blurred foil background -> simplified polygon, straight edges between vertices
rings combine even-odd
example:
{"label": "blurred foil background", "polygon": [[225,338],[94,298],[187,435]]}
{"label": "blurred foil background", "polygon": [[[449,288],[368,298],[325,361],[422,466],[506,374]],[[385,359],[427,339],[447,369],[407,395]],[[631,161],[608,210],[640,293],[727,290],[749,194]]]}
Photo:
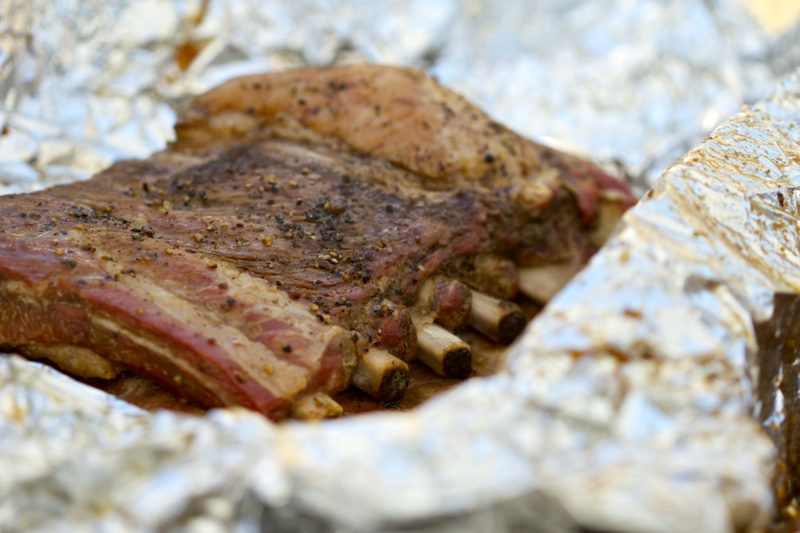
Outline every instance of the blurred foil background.
{"label": "blurred foil background", "polygon": [[[773,514],[774,447],[751,414],[760,414],[774,433],[786,422],[780,394],[767,406],[754,397],[756,340],[751,321],[770,317],[774,291],[799,286],[800,258],[781,247],[797,237],[796,214],[774,203],[776,189],[793,199],[798,180],[800,84],[796,75],[785,80],[776,98],[734,118],[668,172],[650,197],[627,216],[624,228],[512,348],[507,371],[489,379],[469,381],[411,414],[366,416],[320,424],[272,425],[255,413],[220,409],[203,418],[141,411],[19,357],[0,357],[0,530],[321,531],[419,530],[424,531],[725,531],[763,526]],[[478,0],[422,2],[211,0],[207,3],[160,0],[2,0],[0,39],[0,193],[28,191],[89,176],[120,158],[146,156],[170,140],[176,111],[185,99],[236,75],[298,66],[363,61],[424,67],[523,134],[623,167],[643,190],[725,118],[774,89],[778,77],[800,63],[800,30],[794,25],[769,33],[741,1],[627,0],[493,2]]]}
{"label": "blurred foil background", "polygon": [[[176,108],[187,96],[200,93],[235,75],[300,66],[364,61],[424,67],[522,134],[599,159],[620,162],[643,188],[651,184],[663,170],[743,105],[764,97],[779,76],[800,63],[800,30],[783,25],[783,33],[766,31],[741,0],[558,0],[517,0],[498,5],[488,0],[400,0],[378,3],[367,0],[297,0],[277,3],[254,0],[3,0],[0,33],[0,127],[0,192],[30,191],[50,184],[86,178],[120,158],[143,157],[164,146],[171,137]],[[772,0],[752,3],[761,6],[783,2]]]}

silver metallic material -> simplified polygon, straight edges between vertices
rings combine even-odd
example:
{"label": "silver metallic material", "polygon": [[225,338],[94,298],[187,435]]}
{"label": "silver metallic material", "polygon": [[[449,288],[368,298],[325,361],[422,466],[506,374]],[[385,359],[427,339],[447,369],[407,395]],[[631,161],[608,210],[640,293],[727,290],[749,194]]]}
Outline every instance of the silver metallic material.
{"label": "silver metallic material", "polygon": [[[800,73],[784,79],[775,97],[733,117],[669,169],[586,268],[546,309],[510,349],[505,369],[493,377],[470,380],[409,413],[369,414],[335,421],[275,424],[244,410],[216,410],[203,417],[140,410],[42,366],[14,356],[0,356],[0,530],[95,531],[365,531],[411,529],[422,531],[568,531],[578,529],[667,532],[745,530],[769,523],[773,512],[774,446],[752,414],[766,409],[771,423],[782,424],[782,402],[760,406],[753,389],[758,380],[754,325],[771,317],[775,292],[800,289],[798,188],[800,179]],[[212,0],[201,22],[191,22],[201,3],[169,1],[4,0],[0,36],[0,92],[5,133],[0,139],[0,179],[4,192],[31,190],[87,176],[120,157],[143,156],[164,145],[180,101],[238,73],[360,59],[425,66],[520,131],[621,161],[645,183],[735,109],[767,90],[780,63],[766,61],[779,42],[761,34],[739,4],[707,2],[508,2],[502,11],[489,2],[269,2]],[[173,61],[177,48],[191,41],[205,44],[184,72]]]}

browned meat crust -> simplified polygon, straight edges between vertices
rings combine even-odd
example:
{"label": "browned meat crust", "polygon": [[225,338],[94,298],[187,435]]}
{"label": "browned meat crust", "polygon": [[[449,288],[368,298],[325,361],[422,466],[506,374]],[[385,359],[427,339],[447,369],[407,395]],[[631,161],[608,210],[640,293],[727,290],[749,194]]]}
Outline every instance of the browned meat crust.
{"label": "browned meat crust", "polygon": [[53,347],[75,347],[65,353],[103,357],[203,406],[242,405],[278,419],[288,416],[302,398],[320,392],[335,394],[349,385],[359,353],[376,346],[407,362],[415,357],[416,337],[409,307],[415,302],[421,284],[432,275],[447,274],[492,294],[492,281],[476,274],[486,253],[531,265],[567,260],[584,261],[594,250],[590,240],[599,198],[610,191],[633,202],[628,189],[591,165],[530,142],[492,121],[479,110],[417,71],[387,67],[361,66],[280,73],[237,79],[197,99],[178,122],[179,141],[147,160],[119,163],[89,181],[34,194],[0,198],[0,346],[38,353],[63,353]]}

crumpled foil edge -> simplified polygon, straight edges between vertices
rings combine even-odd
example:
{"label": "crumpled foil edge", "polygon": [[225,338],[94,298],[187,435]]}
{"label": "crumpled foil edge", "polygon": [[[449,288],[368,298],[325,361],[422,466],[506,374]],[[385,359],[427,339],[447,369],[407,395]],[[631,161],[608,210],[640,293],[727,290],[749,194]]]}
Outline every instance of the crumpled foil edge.
{"label": "crumpled foil edge", "polygon": [[[754,417],[757,348],[753,323],[770,318],[774,292],[799,285],[798,215],[777,201],[777,192],[792,196],[800,180],[800,72],[785,79],[775,97],[735,116],[670,169],[643,201],[626,214],[614,237],[568,287],[553,300],[509,351],[507,369],[494,377],[470,380],[412,412],[371,414],[315,424],[293,422],[277,425],[244,410],[215,410],[206,417],[142,412],[84,386],[65,386],[66,377],[13,356],[0,360],[0,446],[0,525],[46,528],[56,525],[148,529],[197,520],[253,528],[284,513],[355,531],[440,527],[442,518],[476,531],[490,522],[505,531],[535,519],[523,511],[530,505],[540,512],[534,518],[567,529],[577,524],[620,531],[724,531],[762,526],[773,516],[774,446]],[[247,519],[243,501],[259,511]]]}

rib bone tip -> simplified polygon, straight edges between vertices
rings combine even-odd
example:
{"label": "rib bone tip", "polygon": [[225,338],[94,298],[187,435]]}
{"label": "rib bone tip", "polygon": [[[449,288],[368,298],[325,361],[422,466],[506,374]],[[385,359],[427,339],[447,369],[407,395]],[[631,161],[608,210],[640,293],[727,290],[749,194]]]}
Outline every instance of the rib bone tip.
{"label": "rib bone tip", "polygon": [[406,363],[386,351],[373,347],[366,352],[359,361],[353,377],[353,385],[381,401],[389,401],[397,399],[404,395],[409,381],[409,369]]}
{"label": "rib bone tip", "polygon": [[419,344],[417,359],[424,363],[440,376],[463,379],[467,377],[472,371],[472,364],[471,351],[468,345],[458,337],[439,325],[431,323],[427,323],[420,320],[416,322]]}
{"label": "rib bone tip", "polygon": [[472,373],[472,356],[470,348],[460,347],[447,353],[444,357],[442,364],[442,371],[446,376],[459,379],[465,379]]}
{"label": "rib bone tip", "polygon": [[526,323],[526,319],[523,313],[521,312],[514,312],[503,318],[498,327],[498,337],[501,343],[508,344],[512,342],[524,330]]}
{"label": "rib bone tip", "polygon": [[472,315],[471,326],[496,341],[507,344],[514,340],[525,326],[525,318],[519,306],[512,302],[504,301],[477,291],[472,290]]}

